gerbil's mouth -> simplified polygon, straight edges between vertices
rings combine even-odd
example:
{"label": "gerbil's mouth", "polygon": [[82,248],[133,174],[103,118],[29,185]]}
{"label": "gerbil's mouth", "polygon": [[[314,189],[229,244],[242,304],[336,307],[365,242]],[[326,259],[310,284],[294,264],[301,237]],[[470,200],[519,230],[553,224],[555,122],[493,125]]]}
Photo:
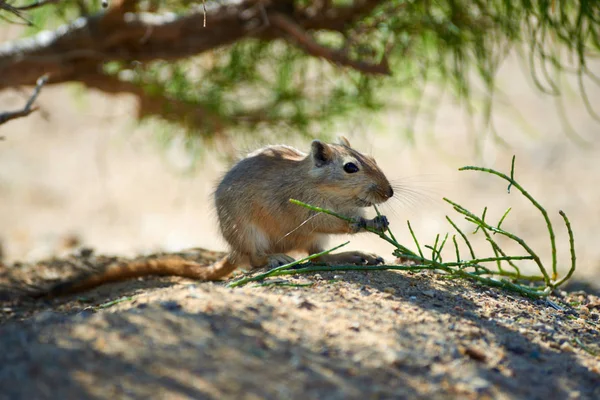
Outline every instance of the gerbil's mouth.
{"label": "gerbil's mouth", "polygon": [[369,207],[373,205],[374,203],[368,200],[360,198],[357,198],[356,201],[357,206],[362,207]]}
{"label": "gerbil's mouth", "polygon": [[394,194],[392,187],[387,185],[387,189],[383,188],[375,184],[371,186],[370,190],[362,195],[366,197],[357,197],[355,200],[357,206],[362,207],[369,207],[374,205],[383,203],[390,199]]}
{"label": "gerbil's mouth", "polygon": [[374,195],[370,195],[369,194],[367,198],[362,198],[358,197],[355,199],[356,203],[357,206],[362,207],[368,207],[386,202],[391,196],[381,196],[377,193]]}

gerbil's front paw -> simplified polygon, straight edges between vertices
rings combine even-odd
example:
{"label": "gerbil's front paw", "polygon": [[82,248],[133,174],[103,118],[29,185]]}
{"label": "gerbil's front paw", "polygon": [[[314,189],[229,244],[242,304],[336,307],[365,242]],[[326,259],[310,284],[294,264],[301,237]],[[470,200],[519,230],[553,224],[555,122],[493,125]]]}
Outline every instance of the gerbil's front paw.
{"label": "gerbil's front paw", "polygon": [[376,217],[371,220],[367,220],[365,225],[369,228],[376,230],[380,232],[384,232],[388,229],[389,223],[387,217],[386,217],[382,215]]}
{"label": "gerbil's front paw", "polygon": [[366,218],[360,217],[355,217],[357,218],[353,218],[353,222],[351,224],[350,222],[350,227],[351,233],[357,233],[363,231],[367,226],[367,222],[370,222],[365,219]]}

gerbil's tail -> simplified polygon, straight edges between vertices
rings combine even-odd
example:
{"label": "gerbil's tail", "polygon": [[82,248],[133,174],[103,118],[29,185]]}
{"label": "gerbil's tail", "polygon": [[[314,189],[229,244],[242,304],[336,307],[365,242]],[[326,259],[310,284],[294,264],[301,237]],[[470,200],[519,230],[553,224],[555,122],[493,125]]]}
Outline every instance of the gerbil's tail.
{"label": "gerbil's tail", "polygon": [[120,263],[111,264],[104,269],[90,274],[86,274],[41,290],[30,294],[34,297],[54,297],[78,293],[108,283],[122,281],[133,278],[148,276],[179,276],[198,280],[211,281],[218,280],[228,275],[236,269],[237,265],[231,262],[229,256],[225,256],[220,260],[208,266],[204,265],[175,256],[171,256],[119,264]]}

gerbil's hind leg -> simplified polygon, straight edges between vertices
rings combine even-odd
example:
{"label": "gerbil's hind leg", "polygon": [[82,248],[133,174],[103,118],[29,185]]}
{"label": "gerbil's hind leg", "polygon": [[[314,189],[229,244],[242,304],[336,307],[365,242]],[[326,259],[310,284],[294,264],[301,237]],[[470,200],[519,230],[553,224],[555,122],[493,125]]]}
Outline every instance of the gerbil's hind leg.
{"label": "gerbil's hind leg", "polygon": [[[356,265],[376,265],[384,262],[383,258],[375,254],[356,251],[349,251],[340,253],[328,254],[318,257],[312,260],[315,263],[323,263],[331,265],[349,264]],[[308,254],[315,254],[323,251],[321,243],[314,243],[308,250]]]}
{"label": "gerbil's hind leg", "polygon": [[270,254],[268,255],[254,255],[250,257],[250,263],[253,269],[254,268],[266,267],[270,269],[278,267],[295,261],[295,259],[285,254]]}
{"label": "gerbil's hind leg", "polygon": [[312,261],[332,265],[348,264],[357,265],[375,265],[380,264],[384,262],[383,258],[375,254],[371,253],[367,253],[359,251],[348,251],[350,252],[345,252],[333,254],[327,254],[317,258]]}

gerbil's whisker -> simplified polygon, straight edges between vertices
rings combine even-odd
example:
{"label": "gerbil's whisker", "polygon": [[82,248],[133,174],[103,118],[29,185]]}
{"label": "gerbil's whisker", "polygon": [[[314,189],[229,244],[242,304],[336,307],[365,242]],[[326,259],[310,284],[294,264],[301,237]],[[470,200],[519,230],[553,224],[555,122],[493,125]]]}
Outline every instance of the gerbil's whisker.
{"label": "gerbil's whisker", "polygon": [[322,213],[318,212],[308,218],[291,231],[287,233],[279,239],[276,243],[278,243],[285,238],[296,231],[312,219]]}

